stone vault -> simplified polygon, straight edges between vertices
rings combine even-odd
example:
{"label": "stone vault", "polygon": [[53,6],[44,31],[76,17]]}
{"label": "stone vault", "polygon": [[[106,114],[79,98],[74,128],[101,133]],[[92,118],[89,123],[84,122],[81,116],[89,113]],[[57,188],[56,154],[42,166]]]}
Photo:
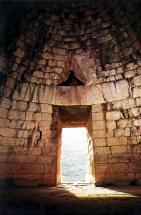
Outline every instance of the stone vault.
{"label": "stone vault", "polygon": [[[96,185],[109,184],[141,184],[141,59],[140,22],[140,11],[141,5],[139,1],[124,1],[118,0],[114,1],[95,1],[87,0],[72,1],[69,5],[67,0],[57,1],[48,0],[40,3],[36,1],[9,4],[2,1],[1,6],[2,14],[8,10],[8,15],[2,25],[3,37],[0,41],[0,160],[0,180],[11,180],[17,184],[36,185],[40,184],[55,185],[60,182],[60,160],[61,150],[60,143],[61,127],[64,123],[68,125],[85,123],[88,130],[89,142],[89,169],[90,181]],[[72,122],[69,113],[75,113]],[[15,9],[19,5],[20,15]],[[15,20],[12,12],[13,10],[17,19]],[[69,77],[73,73],[71,81]],[[91,111],[86,111],[87,107]],[[7,8],[15,8],[12,10]]]}

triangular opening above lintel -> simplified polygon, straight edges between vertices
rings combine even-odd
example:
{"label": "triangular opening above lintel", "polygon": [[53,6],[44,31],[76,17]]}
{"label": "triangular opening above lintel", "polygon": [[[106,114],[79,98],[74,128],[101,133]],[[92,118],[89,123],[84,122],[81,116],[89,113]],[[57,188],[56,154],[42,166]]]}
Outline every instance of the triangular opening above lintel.
{"label": "triangular opening above lintel", "polygon": [[75,75],[73,71],[71,69],[71,71],[67,80],[59,84],[58,86],[81,86],[85,84],[79,80]]}

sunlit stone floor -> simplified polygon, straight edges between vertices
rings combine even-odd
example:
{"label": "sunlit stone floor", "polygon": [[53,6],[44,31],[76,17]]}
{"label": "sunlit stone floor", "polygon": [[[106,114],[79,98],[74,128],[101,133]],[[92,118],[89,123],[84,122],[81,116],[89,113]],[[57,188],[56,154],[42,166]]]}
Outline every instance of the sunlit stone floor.
{"label": "sunlit stone floor", "polygon": [[0,194],[0,214],[7,215],[25,215],[29,214],[48,215],[54,214],[65,215],[85,214],[92,215],[129,215],[141,215],[141,187],[137,186],[125,187],[95,187],[90,184],[62,184],[55,187],[50,188],[46,187],[37,187],[33,188],[29,187],[1,187]]}

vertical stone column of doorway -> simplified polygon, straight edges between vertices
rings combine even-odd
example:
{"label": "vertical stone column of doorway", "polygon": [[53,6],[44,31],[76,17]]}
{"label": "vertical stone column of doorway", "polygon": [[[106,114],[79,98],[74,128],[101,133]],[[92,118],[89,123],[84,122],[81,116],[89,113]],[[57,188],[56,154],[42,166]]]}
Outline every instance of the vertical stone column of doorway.
{"label": "vertical stone column of doorway", "polygon": [[108,161],[108,156],[111,152],[110,149],[111,148],[107,146],[107,142],[106,138],[109,134],[110,137],[110,130],[107,130],[106,127],[106,122],[104,110],[104,105],[100,104],[102,105],[92,105],[92,130],[94,145],[94,161],[95,179],[95,185],[100,185],[109,184],[110,179],[110,175]]}
{"label": "vertical stone column of doorway", "polygon": [[49,139],[49,143],[47,140],[46,149],[46,168],[45,173],[43,179],[43,184],[50,186],[56,186],[60,181],[60,179],[58,175],[59,173],[59,169],[58,171],[59,165],[59,159],[60,161],[59,152],[59,133],[61,136],[61,132],[59,130],[59,120],[58,107],[56,106],[52,106],[53,110],[52,117],[52,121],[50,130],[51,134],[51,138]]}

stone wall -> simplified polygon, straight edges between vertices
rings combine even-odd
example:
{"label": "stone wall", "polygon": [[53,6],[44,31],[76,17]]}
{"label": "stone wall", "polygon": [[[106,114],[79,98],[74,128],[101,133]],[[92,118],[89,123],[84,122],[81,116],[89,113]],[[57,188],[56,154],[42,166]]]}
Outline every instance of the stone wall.
{"label": "stone wall", "polygon": [[[138,21],[137,16],[132,20],[129,14],[132,6],[125,10],[125,4],[117,1],[113,3],[107,4],[104,0],[100,2],[86,1],[73,2],[69,5],[62,1],[58,4],[49,2],[31,4],[28,13],[20,22],[21,29],[13,40],[7,52],[0,51],[0,134],[0,178],[5,179],[12,180],[19,184],[23,183],[28,185],[39,184],[54,185],[60,181],[60,174],[58,177],[60,157],[60,149],[58,145],[61,137],[60,122],[58,110],[55,105],[60,106],[88,105],[92,106],[92,125],[90,119],[88,123],[89,139],[89,168],[91,176],[91,181],[95,181],[96,185],[107,184],[130,184],[141,183],[140,152],[141,126],[141,48],[138,31],[137,32]],[[83,86],[60,86],[68,79],[69,75],[73,69],[74,76],[84,84]]]}

